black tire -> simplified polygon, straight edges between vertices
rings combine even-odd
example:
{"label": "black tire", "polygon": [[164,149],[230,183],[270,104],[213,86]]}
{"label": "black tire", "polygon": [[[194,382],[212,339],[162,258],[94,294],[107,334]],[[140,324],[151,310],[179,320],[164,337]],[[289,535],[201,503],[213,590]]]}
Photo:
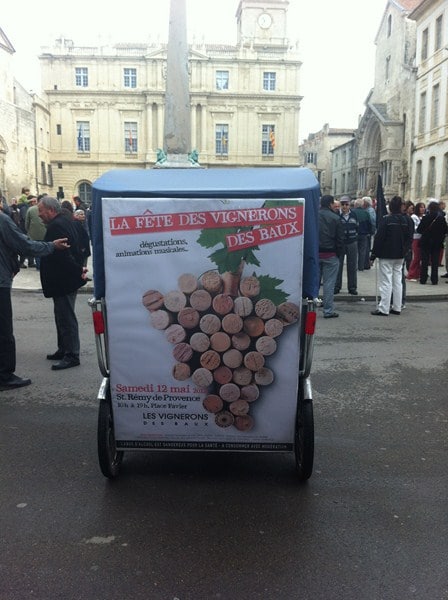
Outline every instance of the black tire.
{"label": "black tire", "polygon": [[113,479],[118,476],[123,458],[123,451],[117,451],[115,441],[113,417],[111,403],[109,399],[101,399],[99,408],[97,438],[98,456],[101,471],[105,477]]}
{"label": "black tire", "polygon": [[313,470],[314,454],[314,421],[312,400],[299,398],[295,433],[294,452],[295,450],[296,469],[299,480],[303,482],[310,478]]}

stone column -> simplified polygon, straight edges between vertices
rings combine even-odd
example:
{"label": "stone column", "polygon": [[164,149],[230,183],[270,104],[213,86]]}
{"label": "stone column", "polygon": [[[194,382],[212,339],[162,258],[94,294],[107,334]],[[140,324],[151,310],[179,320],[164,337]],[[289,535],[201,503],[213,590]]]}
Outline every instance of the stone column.
{"label": "stone column", "polygon": [[155,167],[184,167],[199,166],[192,163],[188,154],[191,150],[191,115],[189,85],[187,29],[186,14],[186,0],[170,0],[169,35],[167,49],[167,60],[164,121],[163,150],[166,156],[158,159]]}

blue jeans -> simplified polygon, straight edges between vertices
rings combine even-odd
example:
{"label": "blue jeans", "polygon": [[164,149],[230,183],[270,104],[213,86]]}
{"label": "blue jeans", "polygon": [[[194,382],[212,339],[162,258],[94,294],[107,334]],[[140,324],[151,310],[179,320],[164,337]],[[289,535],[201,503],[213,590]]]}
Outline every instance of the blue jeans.
{"label": "blue jeans", "polygon": [[339,258],[335,256],[330,258],[319,259],[323,289],[323,310],[324,316],[334,313],[334,291],[339,268]]}

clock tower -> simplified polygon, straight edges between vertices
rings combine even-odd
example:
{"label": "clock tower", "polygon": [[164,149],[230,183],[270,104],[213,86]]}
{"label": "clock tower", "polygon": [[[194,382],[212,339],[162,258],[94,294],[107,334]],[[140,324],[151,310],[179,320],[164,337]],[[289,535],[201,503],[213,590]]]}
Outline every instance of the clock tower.
{"label": "clock tower", "polygon": [[282,46],[287,43],[287,12],[289,4],[289,0],[240,0],[236,14],[238,31],[238,35],[237,39],[238,45],[261,45],[265,46],[269,45]]}

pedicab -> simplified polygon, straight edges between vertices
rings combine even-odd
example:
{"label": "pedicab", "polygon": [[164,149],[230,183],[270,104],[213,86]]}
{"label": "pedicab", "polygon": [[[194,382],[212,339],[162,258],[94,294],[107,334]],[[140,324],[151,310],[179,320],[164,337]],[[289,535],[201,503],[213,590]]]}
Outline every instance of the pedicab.
{"label": "pedicab", "polygon": [[115,478],[120,472],[125,451],[280,452],[291,454],[299,481],[306,481],[312,474],[314,454],[314,425],[311,382],[310,377],[319,283],[318,252],[318,221],[319,183],[308,168],[259,168],[111,170],[94,181],[92,201],[92,229],[94,296],[89,302],[92,310],[99,369],[103,378],[98,393],[99,408],[97,438],[99,464],[104,477]]}

